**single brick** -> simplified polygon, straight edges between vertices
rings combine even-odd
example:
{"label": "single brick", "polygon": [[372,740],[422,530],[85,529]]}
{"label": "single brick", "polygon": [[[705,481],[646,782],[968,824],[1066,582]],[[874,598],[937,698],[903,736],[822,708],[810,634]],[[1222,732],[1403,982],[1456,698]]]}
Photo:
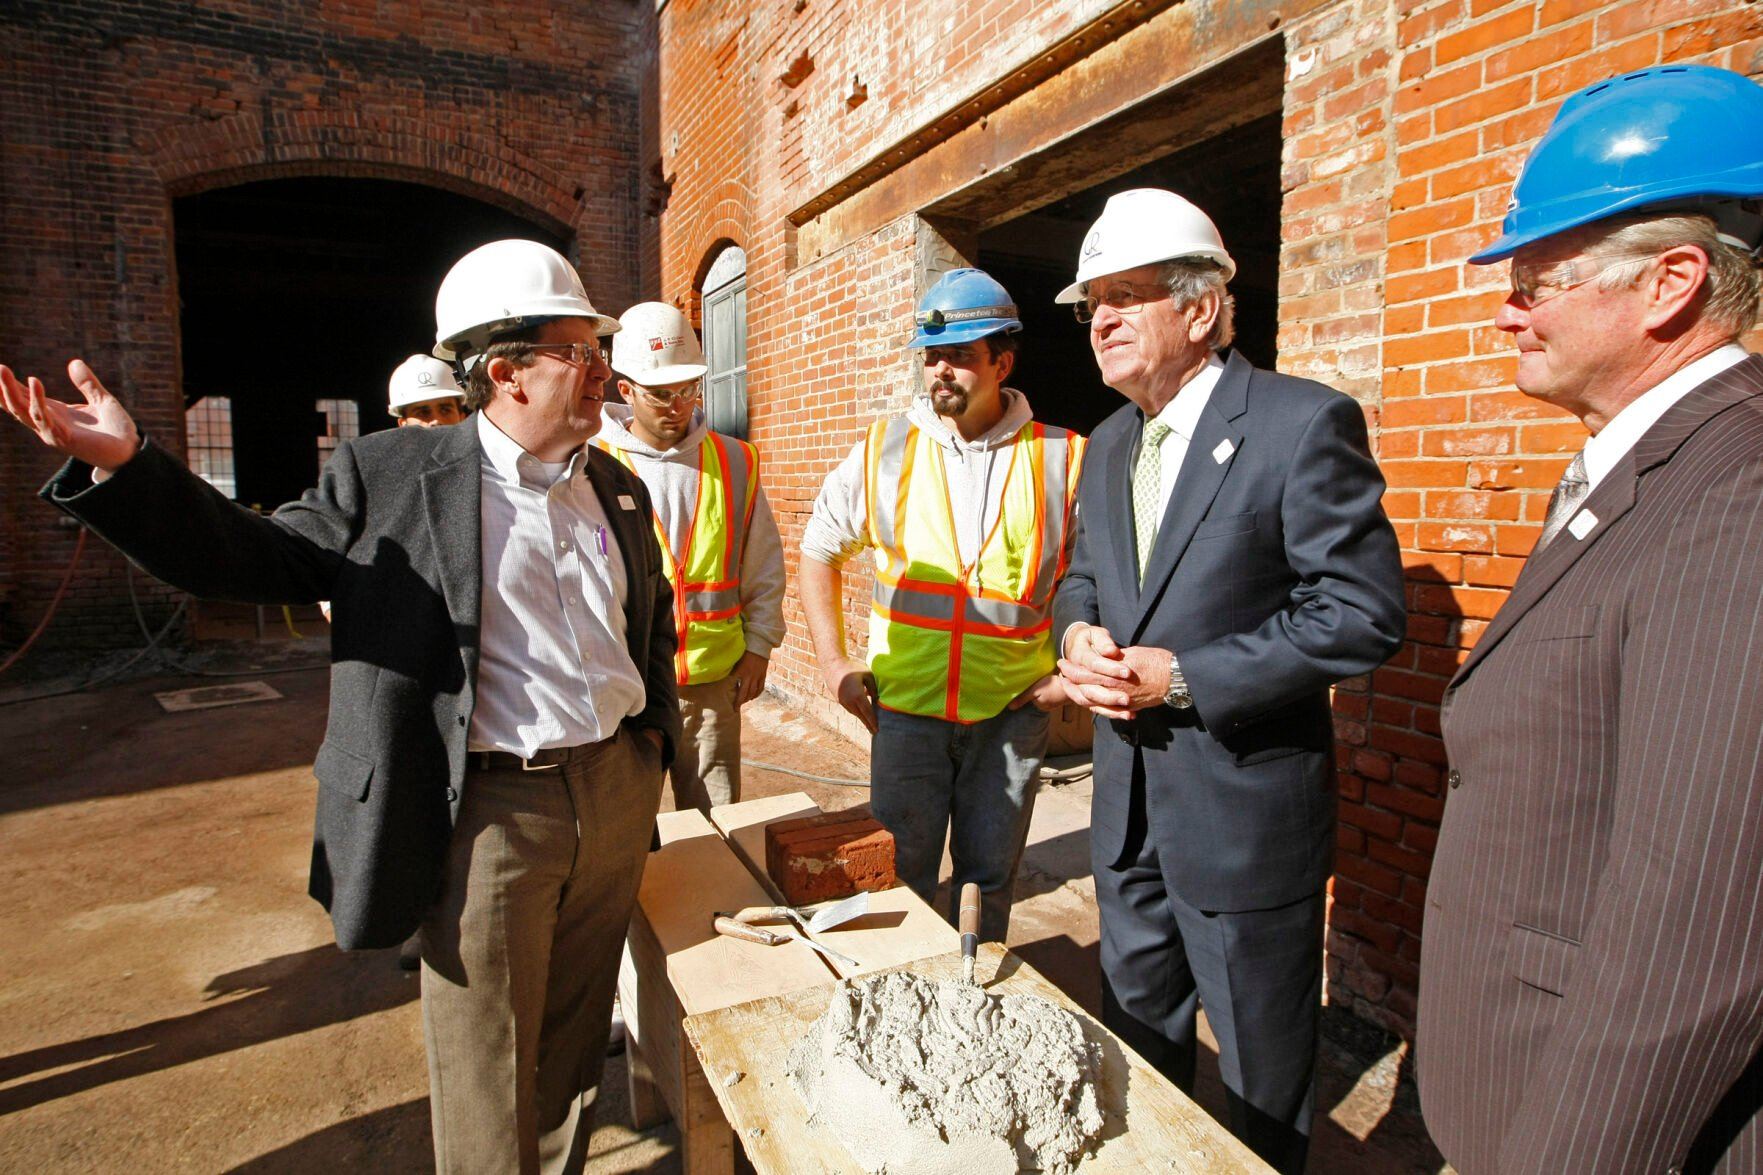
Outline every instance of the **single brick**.
{"label": "single brick", "polygon": [[775,822],[766,827],[766,865],[769,876],[793,906],[848,896],[859,891],[880,891],[896,885],[893,837],[862,807]]}

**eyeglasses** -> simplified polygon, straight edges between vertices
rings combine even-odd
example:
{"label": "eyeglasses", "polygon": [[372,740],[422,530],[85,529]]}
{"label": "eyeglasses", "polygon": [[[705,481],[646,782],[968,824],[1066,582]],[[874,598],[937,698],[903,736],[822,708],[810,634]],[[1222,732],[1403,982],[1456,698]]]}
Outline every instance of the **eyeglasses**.
{"label": "eyeglasses", "polygon": [[665,388],[653,389],[636,385],[646,403],[658,409],[667,409],[678,403],[683,404],[690,403],[698,399],[702,388],[697,382],[686,387],[673,389]]}
{"label": "eyeglasses", "polygon": [[1098,296],[1086,292],[1073,307],[1075,318],[1081,323],[1089,323],[1102,305],[1123,314],[1137,313],[1145,304],[1168,298],[1171,292],[1163,285],[1145,285],[1122,281],[1111,284]]}
{"label": "eyeglasses", "polygon": [[580,365],[587,365],[604,361],[605,355],[596,342],[576,342],[574,343],[539,344],[529,344],[529,350],[537,352],[555,352],[566,361]]}
{"label": "eyeglasses", "polygon": [[1521,308],[1528,310],[1588,283],[1613,266],[1646,258],[1651,254],[1634,255],[1630,254],[1606,258],[1579,257],[1567,261],[1541,264],[1514,260],[1511,265],[1511,300]]}

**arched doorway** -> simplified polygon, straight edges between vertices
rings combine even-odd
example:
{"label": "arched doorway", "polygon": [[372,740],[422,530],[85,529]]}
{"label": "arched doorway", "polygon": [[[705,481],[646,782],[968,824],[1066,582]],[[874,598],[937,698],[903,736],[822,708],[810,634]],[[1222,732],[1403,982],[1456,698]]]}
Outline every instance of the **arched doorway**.
{"label": "arched doorway", "polygon": [[745,439],[748,431],[746,388],[747,371],[746,276],[746,256],[743,249],[733,244],[724,247],[716,256],[706,274],[701,295],[702,340],[709,369],[705,379],[705,409],[710,426],[717,431]]}
{"label": "arched doorway", "polygon": [[322,456],[342,437],[390,427],[386,404],[386,378],[404,357],[432,346],[434,292],[451,263],[475,246],[503,237],[528,237],[561,249],[567,244],[552,233],[502,208],[421,184],[363,178],[308,177],[250,182],[173,200],[184,393],[192,467],[241,502],[272,508],[314,485]]}

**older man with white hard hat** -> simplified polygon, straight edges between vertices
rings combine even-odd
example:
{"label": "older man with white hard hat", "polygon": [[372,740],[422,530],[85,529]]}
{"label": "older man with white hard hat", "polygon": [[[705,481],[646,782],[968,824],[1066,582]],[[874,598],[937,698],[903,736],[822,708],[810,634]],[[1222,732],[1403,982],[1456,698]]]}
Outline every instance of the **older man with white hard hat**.
{"label": "older man with white hard hat", "polygon": [[1757,323],[1763,234],[1763,87],[1735,72],[1671,64],[1609,78],[1568,97],[1523,168],[1500,236],[1469,262],[1510,262],[1511,291],[1493,320],[1517,348],[1516,385],[1527,396],[1577,415],[1590,435],[1546,503],[1530,503],[1541,532],[1511,593],[1453,678],[1442,705],[1448,798],[1426,899],[1416,1052],[1422,1109],[1439,1148],[1463,1173],[1763,1170],[1763,765],[1763,361],[1737,342]]}
{"label": "older man with white hard hat", "polygon": [[621,947],[650,841],[663,767],[676,739],[671,601],[641,481],[586,442],[598,428],[607,367],[597,339],[619,325],[594,310],[572,265],[538,242],[509,240],[481,246],[454,265],[437,294],[438,354],[465,364],[476,425],[388,430],[339,445],[312,491],[265,519],[224,499],[150,440],[81,360],[68,365],[84,404],[62,404],[0,366],[0,388],[8,412],[71,459],[43,493],[160,578],[201,596],[276,603],[335,601],[330,720],[314,766],[319,785],[310,892],[328,908],[342,948],[396,946],[420,923],[424,937],[422,994],[437,1169],[446,1172],[571,1172],[583,1169]]}
{"label": "older man with white hard hat", "polygon": [[784,639],[785,570],[780,535],[761,483],[758,449],[746,441],[711,430],[700,407],[702,379],[708,369],[694,331],[678,307],[647,301],[630,308],[619,318],[623,328],[613,339],[612,363],[625,404],[607,404],[605,423],[595,442],[642,479],[654,502],[656,532],[673,592],[679,647],[675,660],[683,738],[669,771],[675,807],[707,809],[741,799],[741,708],[763,692],[771,653]]}
{"label": "older man with white hard hat", "polygon": [[1323,949],[1324,888],[1331,871],[1335,810],[1331,685],[1375,667],[1397,649],[1406,625],[1397,539],[1379,504],[1385,484],[1369,452],[1364,414],[1354,400],[1319,384],[1257,369],[1231,351],[1234,264],[1210,218],[1174,192],[1142,188],[1113,195],[1082,245],[1076,281],[1059,294],[1086,324],[1103,380],[1130,401],[1095,431],[1079,495],[1080,531],[1072,566],[1054,604],[1068,692],[1097,713],[1091,843],[1100,920],[1105,1022],[1184,1089],[1194,1083],[1197,1007],[1203,1007],[1218,1044],[1232,1131],[1282,1172],[1304,1167],[1310,1126]]}

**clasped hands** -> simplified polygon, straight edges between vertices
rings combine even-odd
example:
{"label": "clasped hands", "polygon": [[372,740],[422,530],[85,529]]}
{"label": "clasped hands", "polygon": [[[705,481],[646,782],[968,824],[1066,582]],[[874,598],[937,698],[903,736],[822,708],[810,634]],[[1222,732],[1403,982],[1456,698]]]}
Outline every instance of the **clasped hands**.
{"label": "clasped hands", "polygon": [[1148,646],[1119,647],[1108,630],[1100,626],[1084,624],[1073,627],[1066,642],[1065,654],[1058,662],[1059,675],[1054,680],[1060,683],[1068,700],[1101,716],[1118,719],[1131,719],[1137,711],[1163,704],[1170,682],[1171,653],[1167,650]]}

